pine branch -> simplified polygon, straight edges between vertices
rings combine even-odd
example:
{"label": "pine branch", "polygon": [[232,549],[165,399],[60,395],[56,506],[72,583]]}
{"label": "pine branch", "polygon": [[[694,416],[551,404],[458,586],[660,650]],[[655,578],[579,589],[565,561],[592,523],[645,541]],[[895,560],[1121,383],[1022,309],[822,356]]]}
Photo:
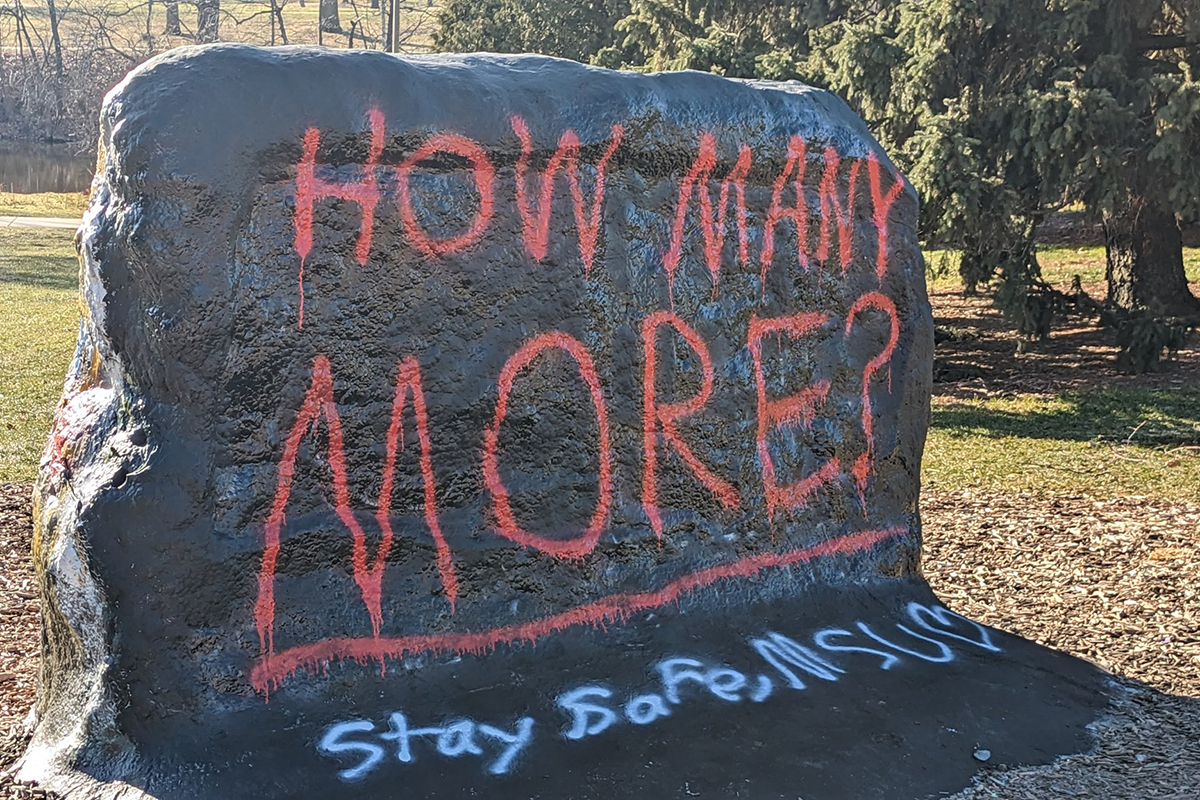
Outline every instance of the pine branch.
{"label": "pine branch", "polygon": [[1190,50],[1200,48],[1200,41],[1193,40],[1182,34],[1141,34],[1133,40],[1133,47],[1140,51],[1161,51],[1181,49]]}

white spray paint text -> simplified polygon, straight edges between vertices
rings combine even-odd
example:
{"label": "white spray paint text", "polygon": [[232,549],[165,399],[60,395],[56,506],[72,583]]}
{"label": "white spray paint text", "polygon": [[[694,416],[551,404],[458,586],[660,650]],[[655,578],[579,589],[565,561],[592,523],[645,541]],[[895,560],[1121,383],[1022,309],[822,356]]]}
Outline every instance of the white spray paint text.
{"label": "white spray paint text", "polygon": [[[864,656],[870,656],[877,669],[888,671],[911,660],[944,665],[957,659],[952,644],[970,646],[993,653],[1001,652],[986,628],[943,607],[911,602],[905,608],[905,621],[892,624],[896,632],[879,632],[863,621],[856,621],[852,629],[829,627],[812,634],[811,646],[774,631],[747,640],[768,674],[747,673],[691,656],[668,657],[655,666],[657,684],[652,691],[621,697],[602,683],[587,683],[557,696],[556,705],[567,716],[560,735],[568,741],[579,741],[627,724],[644,726],[670,716],[684,702],[701,702],[710,697],[721,704],[762,703],[774,694],[777,679],[790,690],[805,691],[811,681],[837,682],[861,666]],[[338,773],[343,780],[356,781],[373,772],[385,759],[391,747],[398,763],[413,763],[420,748],[432,749],[447,759],[470,755],[483,759],[486,773],[497,775],[509,773],[518,757],[532,742],[535,720],[524,716],[510,731],[464,718],[431,727],[412,727],[403,712],[391,713],[387,730],[378,730],[370,720],[361,719],[339,722],[329,727],[318,744],[320,753],[341,759],[348,754],[359,754],[359,763]]]}
{"label": "white spray paint text", "polygon": [[[318,745],[322,753],[333,756],[356,752],[364,755],[356,766],[341,771],[339,775],[343,780],[352,781],[365,777],[385,759],[387,748],[378,741],[394,743],[395,759],[402,763],[414,762],[414,740],[429,739],[439,754],[450,758],[471,755],[490,759],[485,770],[491,774],[503,774],[509,771],[517,755],[532,739],[534,720],[529,717],[521,718],[512,732],[464,718],[434,727],[411,727],[406,716],[400,712],[391,713],[388,730],[377,733],[373,722],[361,719],[337,723],[329,727]],[[346,738],[354,734],[375,734],[370,738]]]}

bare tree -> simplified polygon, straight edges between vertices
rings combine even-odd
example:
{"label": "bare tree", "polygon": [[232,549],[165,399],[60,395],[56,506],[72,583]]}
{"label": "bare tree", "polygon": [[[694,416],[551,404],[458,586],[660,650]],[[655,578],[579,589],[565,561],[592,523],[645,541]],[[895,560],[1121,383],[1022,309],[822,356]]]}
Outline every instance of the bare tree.
{"label": "bare tree", "polygon": [[164,30],[164,35],[173,36],[177,36],[181,34],[180,20],[178,3],[172,0],[168,0],[165,5],[166,11],[166,22]]}
{"label": "bare tree", "polygon": [[271,44],[276,45],[276,25],[278,28],[279,35],[282,44],[287,45],[288,39],[282,11],[283,11],[283,4],[277,0],[270,0],[272,19],[272,27]]}
{"label": "bare tree", "polygon": [[61,81],[63,74],[63,68],[62,47],[59,26],[59,17],[56,6],[55,0],[47,0],[48,8],[49,21],[51,28],[51,39],[53,47],[53,53],[56,77]]}
{"label": "bare tree", "polygon": [[221,13],[220,0],[197,0],[197,26],[196,41],[203,43],[209,43],[218,41],[220,37],[220,19]]}
{"label": "bare tree", "polygon": [[338,0],[320,0],[319,5],[319,23],[321,31],[333,33],[341,33],[342,29],[340,21]]}
{"label": "bare tree", "polygon": [[305,0],[246,0],[236,3],[213,0],[45,0],[32,0],[0,0],[0,136],[21,140],[51,139],[84,142],[95,140],[95,123],[103,96],[120,77],[147,58],[185,41],[210,42],[225,40],[264,44],[313,43],[321,34],[328,46],[384,48],[390,22],[390,50],[418,50],[436,27],[436,9],[429,8],[427,0],[319,0],[318,25],[288,26],[287,4]]}

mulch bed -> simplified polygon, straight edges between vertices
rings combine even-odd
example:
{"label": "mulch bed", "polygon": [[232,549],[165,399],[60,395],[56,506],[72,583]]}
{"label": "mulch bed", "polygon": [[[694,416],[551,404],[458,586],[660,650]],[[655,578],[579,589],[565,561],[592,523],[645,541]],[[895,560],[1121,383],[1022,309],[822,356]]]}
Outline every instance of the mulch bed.
{"label": "mulch bed", "polygon": [[[40,641],[39,608],[31,554],[32,539],[31,488],[28,484],[0,483],[0,770],[19,756],[27,737],[22,724],[32,705],[36,691]],[[16,787],[4,776],[0,774],[0,800],[46,798],[46,793],[24,787]]]}
{"label": "mulch bed", "polygon": [[965,492],[926,494],[922,502],[925,531],[925,568],[932,587],[949,606],[974,618],[1092,661],[1112,673],[1141,681],[1161,691],[1200,697],[1200,506],[1131,497],[1107,501],[1083,497],[1044,497]]}
{"label": "mulch bed", "polygon": [[1049,767],[1008,769],[998,765],[985,773],[979,785],[955,798],[1088,798],[1092,800],[1195,799],[1200,796],[1200,567],[1200,506],[1131,497],[1107,501],[1086,497],[1043,497],[973,492],[927,493],[922,502],[925,531],[925,571],[933,588],[952,610],[1093,662],[1119,677],[1125,694],[1114,703],[1109,717],[1094,727],[1098,744],[1092,753],[1063,758]]}
{"label": "mulch bed", "polygon": [[31,545],[30,487],[25,484],[0,484],[0,730],[7,730],[26,716],[36,685],[36,667],[39,641],[37,592],[30,555]]}

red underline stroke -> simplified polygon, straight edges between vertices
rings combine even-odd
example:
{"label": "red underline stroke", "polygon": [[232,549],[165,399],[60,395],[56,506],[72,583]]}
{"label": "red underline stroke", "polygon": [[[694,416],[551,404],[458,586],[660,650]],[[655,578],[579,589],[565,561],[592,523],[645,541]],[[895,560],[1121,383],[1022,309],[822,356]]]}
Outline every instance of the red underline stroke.
{"label": "red underline stroke", "polygon": [[330,661],[351,660],[361,663],[429,652],[441,653],[478,654],[490,651],[503,644],[535,641],[553,633],[576,626],[623,622],[634,614],[674,603],[686,593],[707,587],[721,580],[750,577],[764,570],[800,564],[822,557],[864,551],[883,541],[907,533],[907,526],[894,526],[844,535],[809,547],[748,557],[730,563],[705,568],[683,576],[654,591],[617,594],[562,612],[523,623],[470,632],[454,632],[408,635],[396,637],[336,637],[293,647],[256,659],[252,664],[250,679],[255,689],[265,695],[302,669],[318,671]]}

